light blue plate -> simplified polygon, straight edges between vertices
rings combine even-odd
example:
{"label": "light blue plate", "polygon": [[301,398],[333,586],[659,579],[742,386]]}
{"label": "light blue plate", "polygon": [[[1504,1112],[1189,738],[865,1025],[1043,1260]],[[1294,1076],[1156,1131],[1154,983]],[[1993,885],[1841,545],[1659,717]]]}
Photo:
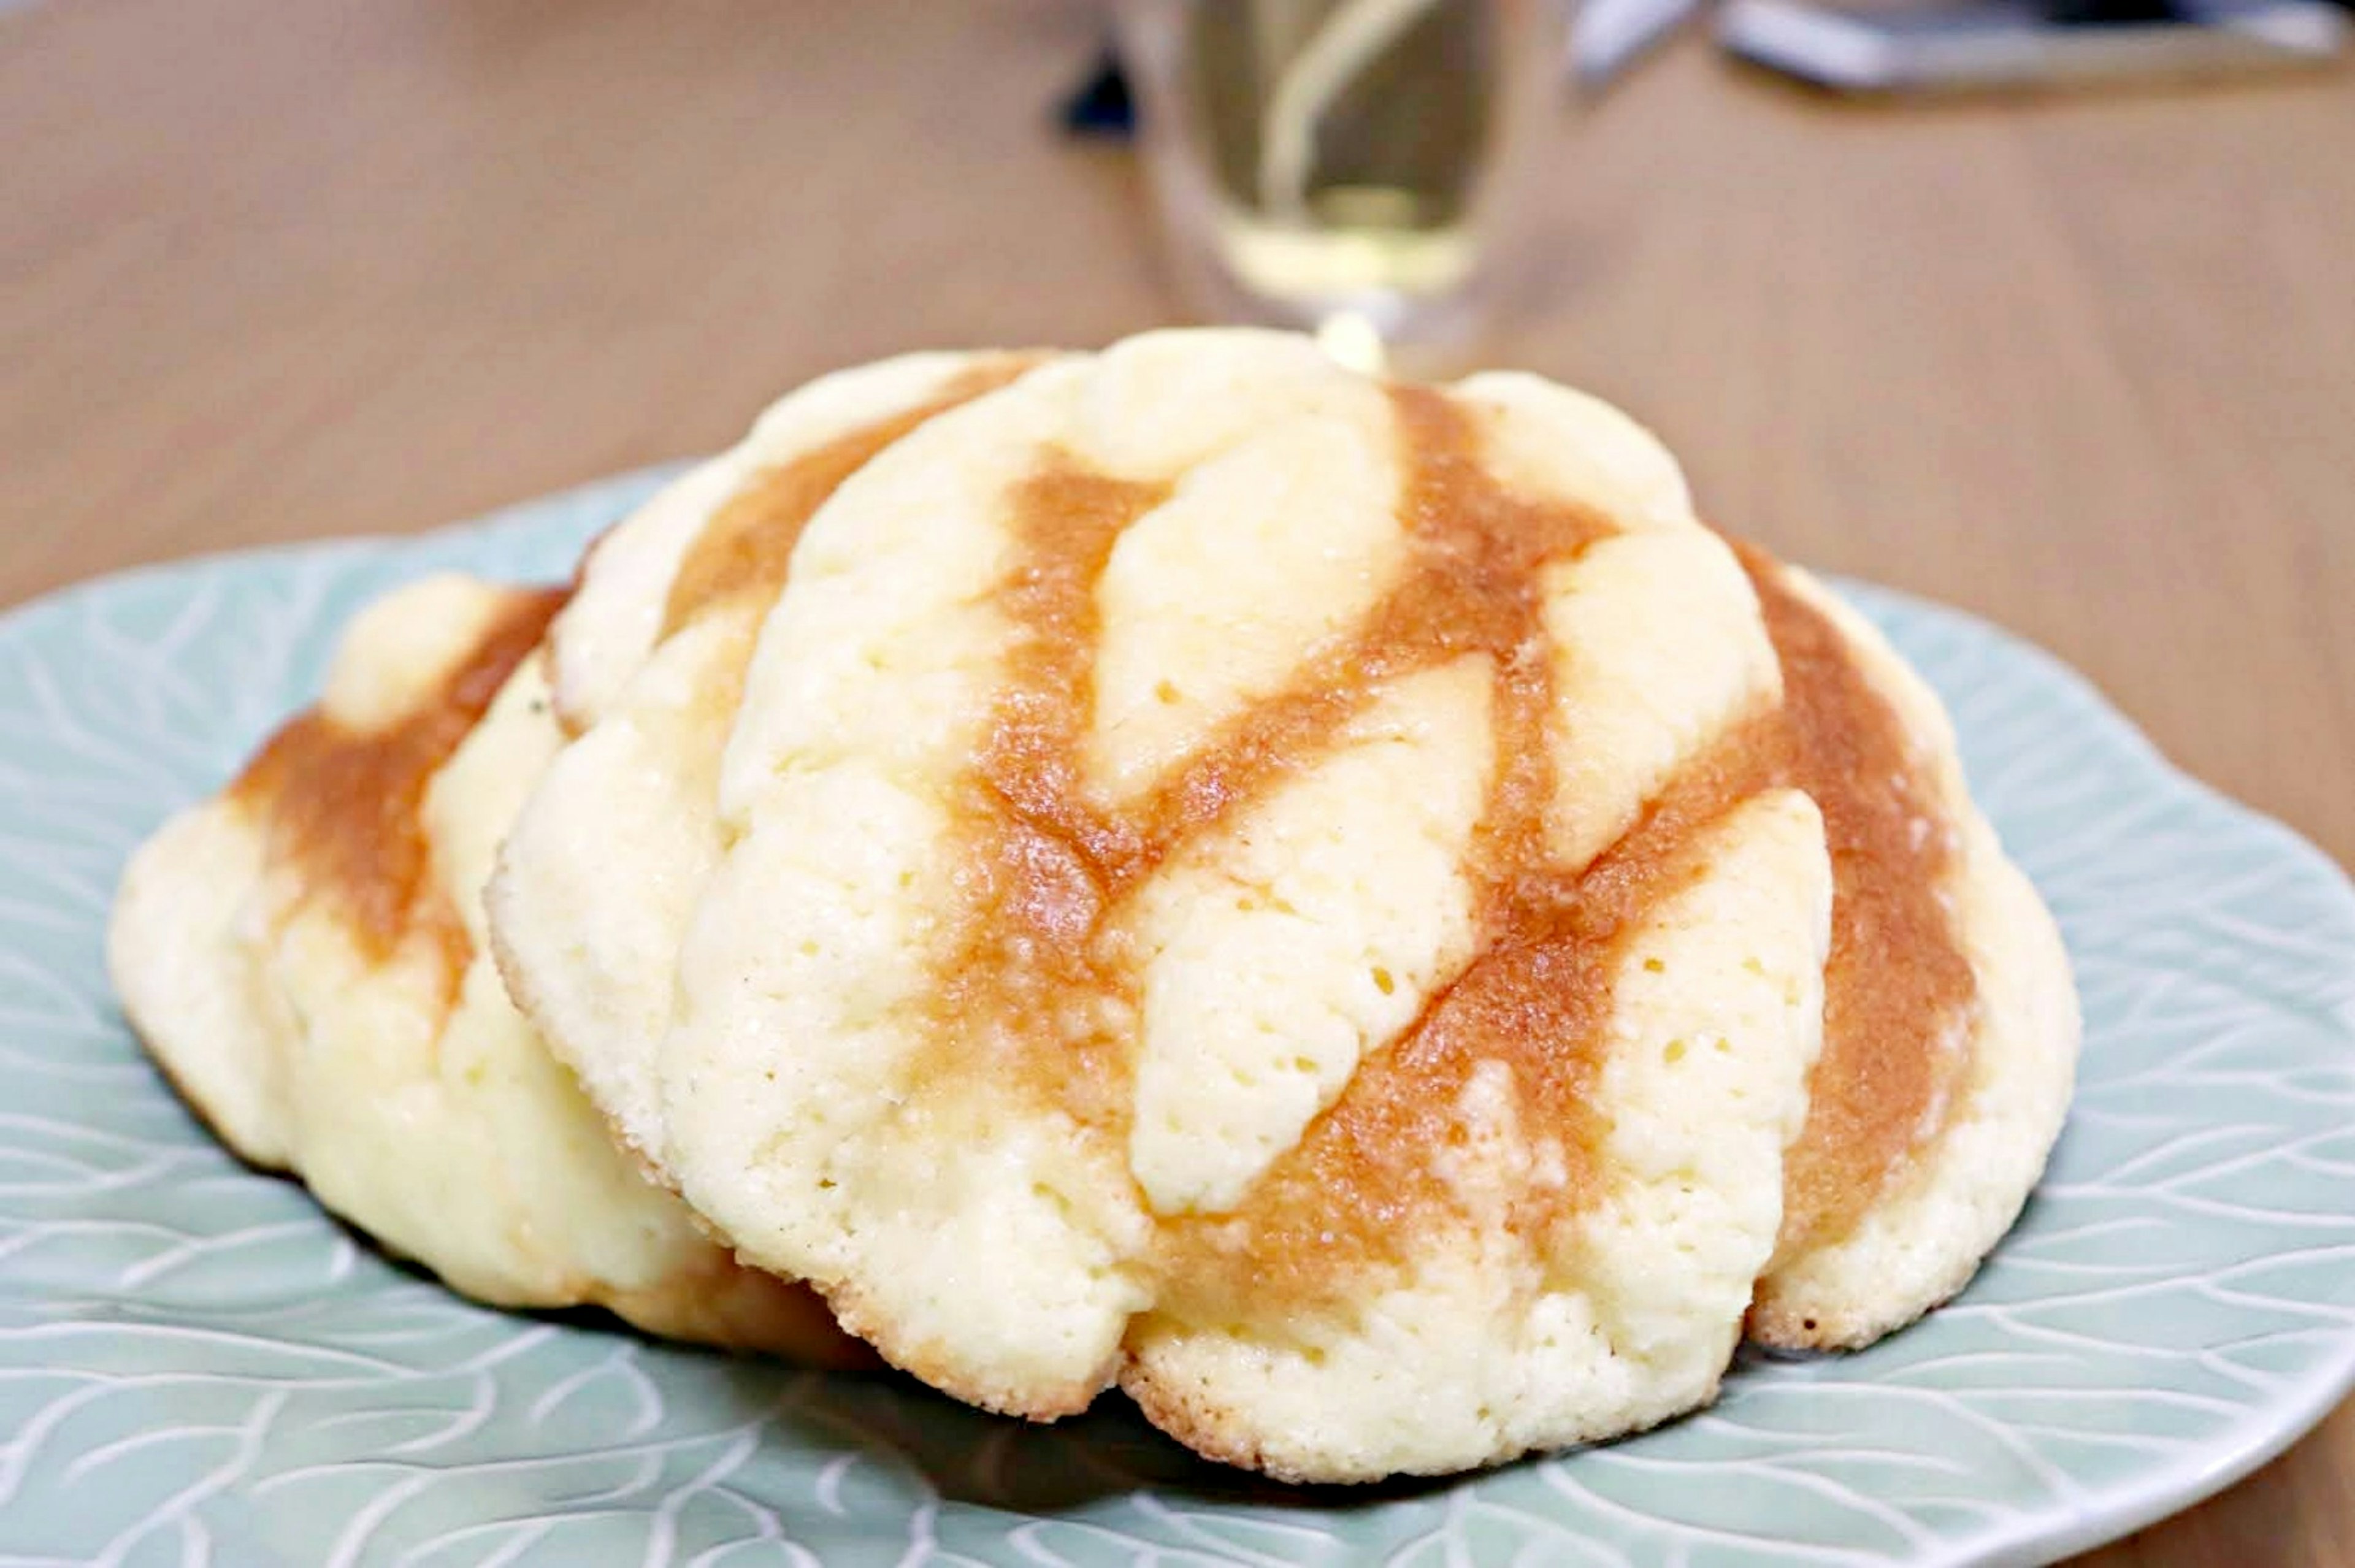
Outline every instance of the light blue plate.
{"label": "light blue plate", "polygon": [[641,475],[420,540],[325,545],[150,570],[64,592],[0,622],[0,1560],[196,1563],[1344,1562],[1706,1564],[2038,1562],[2116,1536],[2229,1484],[2318,1421],[2355,1381],[2355,901],[2338,869],[2295,837],[2178,775],[2077,677],[1979,623],[1881,591],[1851,591],[1947,697],[1980,797],[2058,913],[2076,960],[2089,1029],[2077,1106],[2041,1196],[1966,1296],[1917,1328],[1854,1358],[1740,1366],[1715,1409],[1641,1438],[1443,1485],[1295,1492],[1193,1462],[1119,1403],[1049,1430],[987,1418],[892,1379],[821,1377],[646,1343],[598,1322],[520,1319],[469,1306],[357,1245],[287,1183],[250,1174],[214,1146],[147,1068],[119,1019],[101,970],[101,923],[123,856],[167,811],[209,790],[314,683],[338,623],[368,595],[433,566],[553,578],[590,534],[650,489]]}

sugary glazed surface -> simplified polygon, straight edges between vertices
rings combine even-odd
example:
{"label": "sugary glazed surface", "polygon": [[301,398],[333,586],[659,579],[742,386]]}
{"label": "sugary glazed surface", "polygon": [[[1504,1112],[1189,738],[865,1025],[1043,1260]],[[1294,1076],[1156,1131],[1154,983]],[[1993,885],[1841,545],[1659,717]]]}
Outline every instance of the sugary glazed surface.
{"label": "sugary glazed surface", "polygon": [[[1028,371],[931,357],[831,378],[763,417],[760,459],[691,479],[599,548],[556,645],[582,733],[522,817],[493,901],[509,977],[611,1117],[750,1257],[820,1283],[850,1326],[952,1392],[1035,1415],[1077,1408],[1114,1375],[1197,1446],[1288,1474],[1345,1477],[1450,1467],[1653,1421],[1708,1396],[1761,1271],[1834,1246],[1936,1143],[1970,1053],[1977,979],[1945,900],[1958,840],[1934,752],[1809,596],[1698,526],[1667,454],[1606,407],[1522,377],[1484,377],[1448,391],[1377,387],[1264,334],[1168,334]],[[1416,1379],[1455,1416],[1393,1429]],[[769,613],[783,551],[740,545],[797,540],[792,583]],[[645,825],[688,818],[691,845]]]}
{"label": "sugary glazed surface", "polygon": [[841,1342],[801,1275],[890,1357],[963,1398],[1043,1418],[1078,1408],[1116,1378],[1156,1421],[1203,1452],[1302,1479],[1447,1470],[1646,1425],[1708,1399],[1740,1332],[1782,1345],[1861,1345],[1956,1290],[2018,1211],[2065,1106],[2077,1023],[2051,922],[1971,805],[1937,702],[1875,635],[1803,575],[1701,528],[1668,454],[1608,407],[1529,378],[1490,375],[1442,389],[1369,382],[1273,334],[1155,334],[1095,356],[916,355],[815,382],[591,549],[569,596],[432,579],[371,607],[345,639],[320,708],[288,725],[225,794],[167,825],[127,874],[110,946],[128,1010],[190,1100],[250,1159],[298,1169],[326,1203],[483,1298],[532,1306],[600,1300],[655,1330],[829,1357]]}
{"label": "sugary glazed surface", "polygon": [[651,1055],[668,1022],[673,973],[691,906],[726,847],[716,803],[716,773],[759,629],[775,600],[805,525],[847,475],[925,420],[1011,381],[1039,357],[1022,354],[922,354],[826,377],[781,400],[737,447],[689,473],[592,545],[549,642],[559,717],[582,738],[559,754],[502,850],[500,872],[488,892],[500,962],[510,985],[554,1050],[576,1070],[624,1142],[658,1165]]}
{"label": "sugary glazed surface", "polygon": [[[1548,576],[1619,530],[1605,516],[1572,502],[1527,499],[1497,482],[1483,465],[1474,415],[1431,389],[1393,389],[1409,561],[1351,633],[1325,642],[1285,682],[1215,726],[1148,790],[1112,806],[1090,788],[1084,751],[1100,628],[1096,588],[1121,532],[1170,496],[1167,487],[1109,478],[1051,451],[1011,496],[1010,656],[960,808],[957,876],[986,891],[939,952],[929,1019],[941,1076],[975,1070],[977,1042],[1017,1042],[1004,1069],[1034,1074],[1039,1098],[1135,1146],[1127,1041],[1092,1020],[1133,1015],[1143,976],[1119,910],[1156,869],[1261,801],[1282,777],[1316,769],[1389,686],[1473,659],[1485,673],[1494,764],[1469,839],[1472,956],[1287,1152],[1259,1172],[1249,1201],[1183,1226],[1171,1291],[1255,1296],[1346,1289],[1370,1258],[1395,1262],[1414,1242],[1417,1212],[1442,1204],[1429,1154],[1478,1065],[1508,1067],[1523,1124],[1553,1129],[1568,1159],[1561,1180],[1530,1196],[1515,1224],[1540,1232],[1594,1193],[1593,1083],[1627,939],[1665,896],[1706,872],[1701,837],[1737,805],[1777,785],[1805,789],[1823,814],[1836,888],[1825,991],[1827,1050],[1813,1076],[1807,1125],[1786,1165],[1784,1232],[1794,1250],[1844,1234],[1930,1125],[1965,1025],[1975,983],[1940,897],[1953,837],[1910,736],[1827,622],[1759,551],[1741,551],[1780,669],[1784,700],[1728,724],[1649,794],[1636,822],[1593,861],[1569,865],[1553,854],[1555,667],[1544,623]],[[1039,1040],[1038,1019],[1078,1019],[1062,1039]]]}

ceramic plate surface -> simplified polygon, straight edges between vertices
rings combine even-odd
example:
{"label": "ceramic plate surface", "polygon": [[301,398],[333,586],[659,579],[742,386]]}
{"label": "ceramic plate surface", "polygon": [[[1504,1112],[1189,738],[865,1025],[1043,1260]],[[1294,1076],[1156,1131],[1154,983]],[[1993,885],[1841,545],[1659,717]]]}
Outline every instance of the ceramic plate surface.
{"label": "ceramic plate surface", "polygon": [[216,787],[285,711],[312,695],[338,624],[368,595],[432,567],[559,578],[586,538],[651,488],[644,475],[567,494],[457,531],[199,560],[86,585],[0,618],[0,1563],[1339,1563],[1731,1565],[2041,1562],[2123,1533],[2236,1479],[2323,1415],[2355,1375],[2355,897],[2334,865],[2290,834],[2178,775],[2076,676],[1977,622],[1879,590],[1849,590],[1947,698],[1980,798],[2058,914],[2075,960],[2089,1025],[2079,1097],[2045,1185],[2013,1234],[1960,1301],[1865,1354],[1811,1361],[1743,1361],[1714,1409],[1640,1438],[1441,1485],[1295,1492],[1191,1461],[1114,1398],[1087,1418],[1043,1429],[980,1415],[894,1379],[824,1377],[647,1343],[595,1320],[517,1318],[469,1306],[356,1243],[287,1182],[250,1174],[214,1146],[143,1061],[101,973],[101,925],[123,857],[168,811]]}

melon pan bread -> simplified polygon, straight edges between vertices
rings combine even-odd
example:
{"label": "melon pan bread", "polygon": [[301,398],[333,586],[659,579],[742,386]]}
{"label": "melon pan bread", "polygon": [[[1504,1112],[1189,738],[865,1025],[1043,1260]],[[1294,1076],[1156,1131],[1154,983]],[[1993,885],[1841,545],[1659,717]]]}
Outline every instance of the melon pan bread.
{"label": "melon pan bread", "polygon": [[126,1012],[165,1073],[223,1140],[250,1162],[299,1174],[325,1206],[478,1299],[520,1308],[602,1305],[652,1332],[845,1365],[864,1360],[806,1288],[741,1265],[607,1136],[596,1111],[510,1003],[485,947],[480,892],[507,825],[538,771],[561,743],[534,648],[558,596],[442,574],[403,587],[363,611],[341,638],[320,705],[287,724],[222,795],[174,816],[131,860],[109,932],[109,962]]}
{"label": "melon pan bread", "polygon": [[1446,1471],[1643,1426],[1708,1400],[1741,1333],[1786,1348],[1861,1346],[1957,1290],[2015,1216],[2059,1127],[2077,1043],[2073,993],[2052,923],[1970,803],[1939,705],[1881,640],[1803,574],[1731,547],[1696,520],[1678,469],[1652,438],[1604,404],[1520,375],[1399,389],[1348,373],[1280,334],[1151,334],[1090,357],[922,356],[823,379],[766,413],[747,447],[692,475],[594,548],[550,638],[558,710],[573,734],[517,818],[489,893],[493,940],[514,994],[628,1145],[751,1263],[808,1282],[884,1357],[964,1400],[1042,1419],[1073,1412],[1116,1381],[1158,1423],[1202,1452],[1301,1479]]}
{"label": "melon pan bread", "polygon": [[[1807,578],[1703,528],[1668,453],[1608,406],[1524,376],[1405,389],[1352,375],[1281,334],[1181,331],[1087,355],[912,355],[811,383],[592,547],[567,602],[442,580],[398,593],[355,625],[317,718],[339,735],[432,732],[406,784],[314,745],[272,746],[239,785],[167,827],[126,879],[112,944],[126,1005],[159,1058],[228,1140],[476,1296],[523,1305],[602,1299],[653,1330],[838,1356],[804,1279],[859,1339],[959,1398],[1040,1419],[1074,1412],[1115,1381],[1179,1439],[1209,1455],[1304,1480],[1454,1470],[1647,1425],[1710,1399],[1738,1338],[1824,1349],[1866,1344],[1957,1290],[2015,1216],[2059,1127],[2077,1043],[2074,997],[2052,923],[1970,803],[1938,703],[1876,635]],[[422,873],[354,878],[285,781],[304,776],[390,824]],[[509,1201],[477,1211],[394,1180],[403,1138],[427,1138]],[[433,1108],[404,1121],[328,1104],[331,1080]]]}

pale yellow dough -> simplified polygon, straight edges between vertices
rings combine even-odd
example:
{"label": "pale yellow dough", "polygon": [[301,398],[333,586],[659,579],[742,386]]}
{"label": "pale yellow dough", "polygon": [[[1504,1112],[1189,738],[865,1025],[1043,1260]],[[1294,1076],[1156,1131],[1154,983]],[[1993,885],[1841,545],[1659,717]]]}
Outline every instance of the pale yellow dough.
{"label": "pale yellow dough", "polygon": [[[110,933],[110,961],[126,1011],[162,1065],[228,1144],[256,1164],[292,1170],[332,1210],[472,1296],[512,1307],[601,1304],[656,1334],[767,1349],[817,1361],[854,1359],[822,1306],[805,1291],[735,1264],[677,1200],[648,1180],[607,1135],[598,1113],[513,1007],[485,950],[480,891],[514,810],[563,739],[549,712],[540,660],[527,657],[428,786],[421,808],[434,881],[453,904],[474,949],[452,1002],[432,939],[413,932],[385,958],[369,952],[334,899],[311,897],[304,867],[272,857],[267,804],[231,792],[176,816],[135,856],[125,875]],[[341,645],[322,702],[327,718],[357,732],[388,729],[432,696],[512,592],[458,576],[428,578],[382,598],[357,617]]]}

